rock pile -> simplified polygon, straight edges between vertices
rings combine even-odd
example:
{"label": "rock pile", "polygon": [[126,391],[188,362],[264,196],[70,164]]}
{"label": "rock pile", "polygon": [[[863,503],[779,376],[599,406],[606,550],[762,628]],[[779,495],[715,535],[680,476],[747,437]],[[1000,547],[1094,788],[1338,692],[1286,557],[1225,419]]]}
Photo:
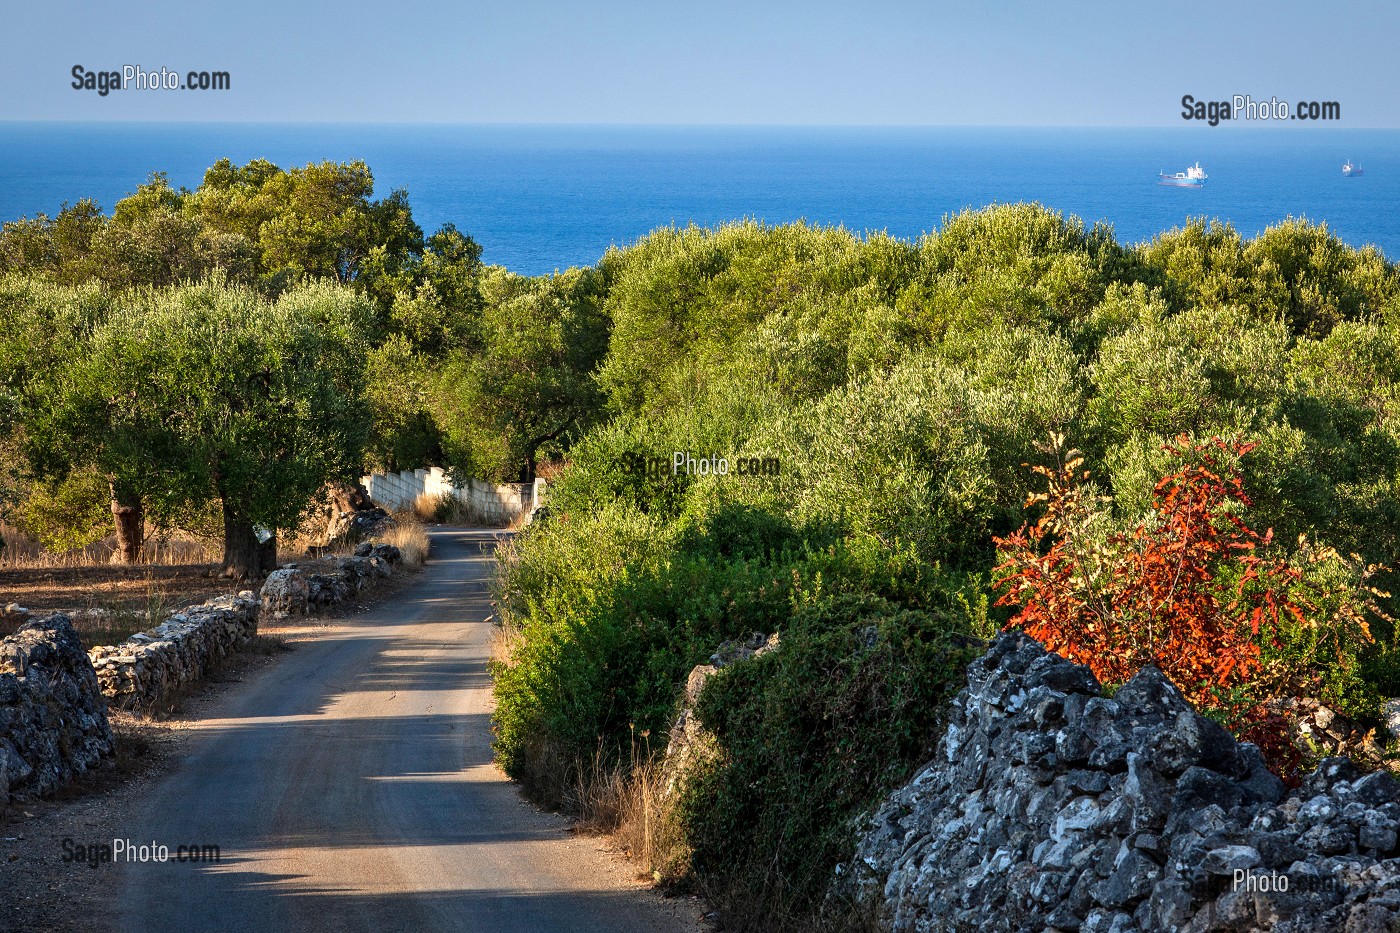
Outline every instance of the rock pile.
{"label": "rock pile", "polygon": [[164,623],[148,631],[134,635],[118,646],[96,646],[88,654],[104,695],[113,707],[135,712],[145,712],[157,707],[188,685],[202,678],[242,645],[257,634],[258,604],[251,591],[243,591],[235,597],[220,597],[171,615]]}
{"label": "rock pile", "polygon": [[706,664],[695,666],[689,674],[681,703],[681,710],[670,731],[665,758],[665,772],[668,792],[675,790],[695,763],[712,750],[713,743],[694,714],[693,709],[707,680],[719,670],[731,664],[757,657],[777,649],[780,643],[780,634],[766,635],[756,632],[745,639],[724,641]]}
{"label": "rock pile", "polygon": [[401,549],[393,545],[364,542],[356,547],[353,557],[337,559],[330,573],[309,572],[295,564],[285,566],[269,575],[265,581],[260,594],[263,610],[278,616],[307,613],[340,603],[392,574],[392,568],[402,563]]}
{"label": "rock pile", "polygon": [[1383,760],[1384,749],[1375,729],[1365,729],[1314,698],[1296,698],[1290,697],[1273,702],[1274,709],[1295,724],[1294,739],[1300,747],[1318,749],[1332,756],[1347,755],[1357,760],[1378,764]]}
{"label": "rock pile", "polygon": [[12,627],[16,628],[31,619],[30,611],[16,603],[10,603],[0,606],[0,628],[8,629]]}
{"label": "rock pile", "polygon": [[355,540],[381,534],[394,524],[392,516],[374,502],[362,484],[332,483],[327,488],[329,502],[328,509],[328,520],[325,540],[332,543],[340,541]]}
{"label": "rock pile", "polygon": [[843,883],[879,905],[886,928],[898,931],[1080,931],[1094,933],[1149,931],[1245,931],[1365,933],[1400,929],[1400,784],[1385,773],[1364,775],[1346,758],[1330,758],[1292,794],[1266,769],[1257,747],[1238,744],[1220,725],[1197,714],[1160,672],[1146,668],[1108,699],[1087,669],[1061,659],[1021,633],[1006,633],[968,671],[968,685],[955,700],[935,760],[889,799],[871,819]]}
{"label": "rock pile", "polygon": [[96,766],[113,750],[113,739],[99,685],[77,633],[67,615],[59,614],[30,622],[0,642],[0,806],[8,803],[13,796],[44,795]]}

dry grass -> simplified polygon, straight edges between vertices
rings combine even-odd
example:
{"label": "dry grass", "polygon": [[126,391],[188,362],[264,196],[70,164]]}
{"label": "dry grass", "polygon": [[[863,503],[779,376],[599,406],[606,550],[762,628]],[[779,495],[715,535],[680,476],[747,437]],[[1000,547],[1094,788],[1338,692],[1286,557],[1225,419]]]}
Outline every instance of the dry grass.
{"label": "dry grass", "polygon": [[[17,569],[48,569],[109,566],[116,549],[116,539],[112,536],[83,548],[57,553],[48,550],[14,526],[0,521],[0,536],[6,544],[0,551],[0,568]],[[152,565],[179,566],[214,563],[222,558],[222,542],[213,542],[177,531],[166,534],[150,534],[143,546],[140,563]]]}
{"label": "dry grass", "polygon": [[410,511],[419,521],[430,524],[469,525],[480,525],[487,524],[482,516],[469,504],[450,494],[436,496],[425,493],[417,497]]}
{"label": "dry grass", "polygon": [[164,622],[174,607],[170,606],[167,594],[152,581],[148,580],[144,603],[132,604],[114,601],[93,608],[75,618],[74,623],[87,646],[120,644],[132,635],[149,630]]}
{"label": "dry grass", "polygon": [[374,540],[379,543],[394,545],[400,549],[405,567],[412,569],[421,568],[429,556],[430,542],[424,525],[416,521],[405,521],[401,519],[383,535],[378,535]]}
{"label": "dry grass", "polygon": [[494,627],[491,649],[491,663],[504,666],[511,664],[517,646],[522,642],[523,638],[518,627],[503,623],[498,617],[493,617]]}
{"label": "dry grass", "polygon": [[[0,605],[14,602],[29,609],[37,617],[61,610],[73,614],[75,624],[88,644],[114,643],[163,621],[167,611],[204,602],[211,597],[227,595],[239,588],[219,575],[217,565],[139,566],[116,565],[83,567],[0,568]],[[9,633],[0,629],[0,637]]]}
{"label": "dry grass", "polygon": [[293,560],[351,557],[359,541],[353,538],[343,537],[324,544],[326,535],[304,535],[298,532],[286,535],[279,535],[278,550],[278,562]]}
{"label": "dry grass", "polygon": [[433,496],[423,492],[417,496],[410,511],[420,521],[426,523],[438,523],[437,515],[449,497],[443,496]]}
{"label": "dry grass", "polygon": [[278,550],[280,555],[347,556],[353,551],[354,543],[345,541],[328,542],[327,538],[328,522],[323,511],[317,510],[313,515],[305,516],[298,528],[278,532]]}
{"label": "dry grass", "polygon": [[662,756],[652,754],[648,733],[633,738],[630,762],[616,765],[606,765],[600,749],[591,762],[579,767],[567,808],[577,815],[581,829],[611,835],[622,850],[642,867],[642,873],[658,883],[673,883],[686,877],[691,855],[680,820],[677,796],[669,785]]}
{"label": "dry grass", "polygon": [[[0,537],[5,543],[0,550],[0,570],[57,570],[131,565],[113,565],[117,539],[112,536],[85,547],[64,552],[51,552],[15,526],[0,521]],[[222,541],[204,538],[182,531],[159,532],[149,528],[138,565],[179,567],[220,564],[223,556]],[[350,556],[357,543],[349,540],[325,544],[325,518],[318,513],[299,528],[279,534],[279,554],[285,559],[294,559],[303,555],[315,557]],[[411,513],[398,516],[400,528],[376,539],[399,546],[412,566],[420,566],[427,553],[427,540],[419,518]]]}

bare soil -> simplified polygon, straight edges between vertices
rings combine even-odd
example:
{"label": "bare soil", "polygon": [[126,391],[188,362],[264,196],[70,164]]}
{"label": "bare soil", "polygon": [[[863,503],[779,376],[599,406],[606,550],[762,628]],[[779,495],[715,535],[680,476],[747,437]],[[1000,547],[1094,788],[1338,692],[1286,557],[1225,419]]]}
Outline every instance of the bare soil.
{"label": "bare soil", "polygon": [[[228,594],[238,588],[230,581],[219,576],[217,564],[175,565],[97,566],[0,569],[0,607],[15,602],[37,616],[57,611],[106,610],[110,615],[147,618],[154,608],[158,617],[166,611],[200,603],[212,597]],[[11,633],[15,625],[9,623],[0,633],[0,637]],[[85,624],[79,619],[80,632]]]}
{"label": "bare soil", "polygon": [[[29,610],[32,619],[58,611],[77,613],[95,609],[103,610],[102,617],[76,616],[74,622],[86,645],[117,644],[133,634],[160,624],[168,613],[251,587],[247,584],[237,584],[222,576],[218,564],[176,564],[168,565],[96,565],[69,567],[0,569],[0,609],[13,602]],[[297,565],[311,572],[332,573],[335,557],[294,559]],[[359,598],[363,602],[397,590],[403,580],[414,577],[400,573]],[[20,623],[0,616],[0,638],[13,633]],[[344,608],[353,612],[352,603]]]}

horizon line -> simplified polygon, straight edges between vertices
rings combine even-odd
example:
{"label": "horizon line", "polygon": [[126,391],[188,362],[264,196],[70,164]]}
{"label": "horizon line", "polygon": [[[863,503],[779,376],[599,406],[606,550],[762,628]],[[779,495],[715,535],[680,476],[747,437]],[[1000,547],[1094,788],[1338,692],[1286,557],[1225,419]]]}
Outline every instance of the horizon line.
{"label": "horizon line", "polygon": [[[1065,123],[998,124],[992,123],[867,123],[663,122],[406,120],[230,119],[192,119],[28,118],[0,116],[0,124],[175,126],[225,125],[232,126],[375,126],[420,127],[629,129],[780,129],[867,130],[894,129],[1145,130],[1177,129],[1212,134],[1222,128],[1190,123],[1117,124]],[[1293,129],[1306,132],[1351,131],[1400,131],[1400,126],[1345,126],[1277,121],[1259,122],[1228,125],[1227,132],[1266,132]]]}

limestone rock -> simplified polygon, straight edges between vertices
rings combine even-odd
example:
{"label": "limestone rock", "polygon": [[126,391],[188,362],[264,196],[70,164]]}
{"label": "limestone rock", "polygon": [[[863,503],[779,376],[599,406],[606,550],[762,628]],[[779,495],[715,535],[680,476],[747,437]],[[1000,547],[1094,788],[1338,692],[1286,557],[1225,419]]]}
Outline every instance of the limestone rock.
{"label": "limestone rock", "polygon": [[0,624],[1,630],[7,631],[29,621],[31,616],[29,610],[18,604],[12,602],[0,607]]}
{"label": "limestone rock", "polygon": [[0,643],[0,806],[16,795],[46,795],[99,764],[112,753],[113,739],[98,679],[67,614],[59,614],[28,622]]}
{"label": "limestone rock", "polygon": [[723,667],[764,655],[777,649],[780,642],[779,634],[766,635],[754,632],[748,639],[723,642],[712,656],[710,663],[694,667],[689,674],[682,699],[682,708],[670,731],[664,766],[668,792],[676,790],[691,766],[713,748],[713,740],[705,731],[693,711],[707,680]]}
{"label": "limestone rock", "polygon": [[330,543],[349,540],[358,540],[380,534],[394,524],[392,516],[374,502],[361,484],[333,483],[327,489],[329,502],[326,541]]}
{"label": "limestone rock", "polygon": [[[1287,794],[1253,745],[1241,745],[1215,723],[1197,714],[1158,670],[1146,668],[1106,700],[1089,672],[1047,652],[1021,632],[998,637],[985,656],[969,665],[967,686],[952,702],[945,731],[933,761],[887,799],[863,825],[855,858],[838,873],[837,892],[873,903],[885,929],[906,933],[1011,933],[1022,930],[1141,931],[1265,930],[1286,933],[1400,929],[1400,783],[1384,773],[1365,775],[1348,758],[1326,758],[1301,788]],[[1289,889],[1236,887],[1241,872],[1247,878],[1289,877]]]}
{"label": "limestone rock", "polygon": [[120,645],[96,646],[87,653],[102,691],[111,706],[134,712],[147,712],[163,703],[190,684],[203,678],[257,633],[259,602],[247,591],[239,596],[216,598],[198,606],[192,606],[171,615],[164,623],[144,633],[137,633]]}
{"label": "limestone rock", "polygon": [[386,544],[377,544],[372,547],[371,556],[381,559],[391,566],[396,566],[402,563],[403,557],[401,549],[394,545]]}
{"label": "limestone rock", "polygon": [[261,601],[263,609],[270,612],[280,612],[290,614],[308,612],[310,607],[310,588],[305,575],[298,568],[284,568],[269,574],[261,589]]}

